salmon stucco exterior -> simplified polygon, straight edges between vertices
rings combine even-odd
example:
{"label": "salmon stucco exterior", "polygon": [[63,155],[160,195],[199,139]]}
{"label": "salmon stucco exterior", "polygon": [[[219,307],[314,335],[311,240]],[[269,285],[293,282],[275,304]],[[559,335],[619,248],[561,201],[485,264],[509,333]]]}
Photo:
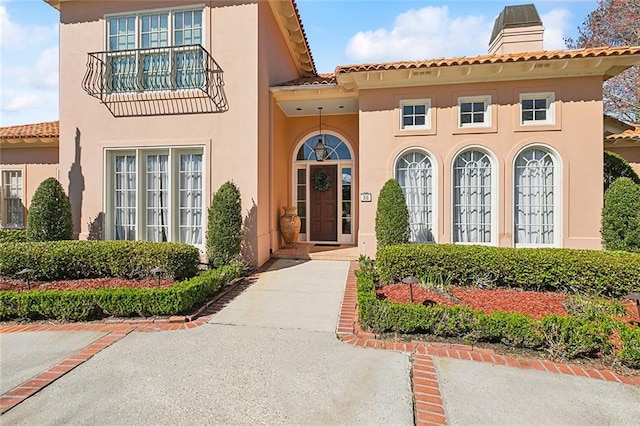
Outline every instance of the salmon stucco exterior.
{"label": "salmon stucco exterior", "polygon": [[92,221],[99,220],[104,238],[186,242],[204,249],[207,209],[214,191],[231,179],[240,189],[245,217],[243,255],[249,263],[260,265],[283,245],[278,225],[283,206],[295,206],[301,219],[300,243],[353,245],[362,254],[375,255],[375,213],[378,194],[386,180],[394,177],[403,188],[410,214],[412,241],[526,247],[561,247],[599,249],[603,158],[602,81],[640,62],[640,47],[607,47],[573,50],[544,51],[542,44],[543,25],[533,5],[507,7],[497,20],[486,55],[428,60],[338,66],[333,74],[317,74],[298,10],[293,0],[96,2],[77,0],[46,0],[60,11],[60,114],[59,177],[73,203],[76,235],[87,239]]}

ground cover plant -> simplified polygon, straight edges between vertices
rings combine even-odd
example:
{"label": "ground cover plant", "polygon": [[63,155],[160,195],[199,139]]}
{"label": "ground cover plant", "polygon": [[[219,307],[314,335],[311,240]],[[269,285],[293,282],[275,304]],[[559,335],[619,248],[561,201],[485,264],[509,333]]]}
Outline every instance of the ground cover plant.
{"label": "ground cover plant", "polygon": [[[488,343],[537,352],[556,360],[599,359],[629,368],[640,368],[640,322],[633,304],[608,297],[580,294],[565,290],[565,286],[537,285],[544,280],[536,275],[549,273],[543,268],[537,270],[535,264],[528,268],[529,281],[536,284],[509,288],[499,279],[505,275],[498,269],[490,270],[491,274],[476,280],[460,280],[462,275],[439,271],[432,266],[440,264],[438,257],[422,269],[425,258],[419,257],[405,265],[406,257],[400,256],[391,260],[379,251],[375,264],[367,259],[361,259],[361,269],[357,271],[359,320],[362,327],[376,333],[392,333],[411,336],[422,335],[427,339],[440,338],[452,338],[468,344]],[[409,292],[409,284],[403,284],[389,271],[420,277]],[[447,260],[456,265],[465,262],[471,271],[479,268],[465,256],[460,260],[450,254]],[[494,253],[488,264],[497,265],[495,258],[502,255]],[[478,256],[473,247],[461,247]],[[474,259],[481,264],[484,257],[479,256]],[[554,287],[554,293],[542,291]],[[395,252],[396,247],[389,247],[388,251]],[[439,273],[446,274],[436,279]]]}

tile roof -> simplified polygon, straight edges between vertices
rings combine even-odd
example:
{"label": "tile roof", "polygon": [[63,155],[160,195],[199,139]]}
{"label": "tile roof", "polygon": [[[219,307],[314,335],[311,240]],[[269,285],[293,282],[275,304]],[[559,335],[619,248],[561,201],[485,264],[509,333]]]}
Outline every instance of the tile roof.
{"label": "tile roof", "polygon": [[634,128],[626,130],[623,133],[613,134],[605,136],[605,140],[608,141],[613,142],[627,140],[636,140],[640,141],[640,125],[634,126]]}
{"label": "tile roof", "polygon": [[312,77],[304,77],[280,84],[280,86],[321,86],[332,85],[336,84],[335,74],[330,73],[325,74],[320,74],[316,76]]}
{"label": "tile roof", "polygon": [[355,72],[378,71],[459,66],[486,64],[496,64],[514,62],[521,62],[545,60],[555,60],[597,57],[636,55],[640,53],[640,46],[621,46],[619,47],[601,47],[572,50],[559,50],[532,52],[514,53],[495,55],[489,54],[483,55],[433,59],[417,61],[405,61],[338,66],[335,71],[335,75]]}
{"label": "tile roof", "polygon": [[301,17],[296,1],[297,0],[291,0],[292,5],[296,15],[300,28],[304,43],[306,46],[314,73],[317,73],[317,69],[314,60],[313,56],[308,40]]}
{"label": "tile roof", "polygon": [[32,124],[18,125],[0,128],[0,139],[16,139],[39,138],[59,138],[59,121],[51,121],[53,122],[34,123]]}

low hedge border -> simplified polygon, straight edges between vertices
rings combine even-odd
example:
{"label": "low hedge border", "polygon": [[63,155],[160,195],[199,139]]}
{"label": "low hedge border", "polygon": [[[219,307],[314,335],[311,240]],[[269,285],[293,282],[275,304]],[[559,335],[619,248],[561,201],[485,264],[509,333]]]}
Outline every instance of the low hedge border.
{"label": "low hedge border", "polygon": [[0,229],[0,243],[19,242],[27,242],[26,234],[26,230],[22,229]]}
{"label": "low hedge border", "polygon": [[32,291],[22,292],[0,291],[0,319],[28,318],[33,319],[57,319],[69,321],[80,321],[108,316],[128,317],[137,316],[166,316],[186,313],[220,291],[224,284],[240,276],[243,270],[242,263],[235,263],[216,269],[203,272],[199,275],[168,288],[150,289],[110,289],[63,291]]}
{"label": "low hedge border", "polygon": [[509,346],[546,351],[555,359],[569,359],[594,357],[600,354],[610,354],[614,352],[614,345],[609,339],[614,329],[618,332],[622,347],[615,354],[622,364],[631,368],[640,368],[640,330],[616,321],[588,320],[577,317],[568,317],[553,315],[546,316],[539,320],[535,320],[524,314],[500,312],[487,313],[460,306],[451,307],[439,305],[426,306],[417,304],[402,304],[378,299],[375,292],[374,270],[356,270],[358,311],[360,325],[376,333],[392,332],[406,334],[426,334],[442,337],[454,337],[473,342],[501,343]]}
{"label": "low hedge border", "polygon": [[443,244],[407,244],[380,248],[376,254],[376,270],[379,275],[380,281],[386,283],[400,280],[407,276],[413,276],[419,279],[433,274],[451,277],[454,283],[461,285],[488,285],[516,287],[528,290],[547,290],[613,297],[619,297],[637,290],[640,279],[640,255],[634,253],[590,250],[546,248],[512,248]]}
{"label": "low hedge border", "polygon": [[33,269],[30,279],[48,281],[70,279],[110,277],[118,277],[130,279],[148,277],[152,269],[159,266],[165,268],[167,277],[179,280],[196,276],[199,260],[199,251],[195,246],[179,243],[161,243],[138,241],[54,241],[52,242],[13,242],[0,244],[0,276],[15,278],[16,273],[24,268]]}

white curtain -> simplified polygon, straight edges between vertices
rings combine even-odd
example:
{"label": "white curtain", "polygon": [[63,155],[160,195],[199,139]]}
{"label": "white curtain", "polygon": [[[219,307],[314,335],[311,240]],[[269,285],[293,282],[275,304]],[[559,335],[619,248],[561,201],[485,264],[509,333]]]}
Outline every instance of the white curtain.
{"label": "white curtain", "polygon": [[403,190],[409,212],[411,232],[410,241],[415,242],[434,242],[433,229],[433,168],[430,159],[422,152],[414,151],[405,154],[399,158],[396,164],[396,179]]}
{"label": "white curtain", "polygon": [[516,243],[522,244],[543,245],[554,243],[554,201],[555,161],[551,154],[539,148],[533,148],[522,152],[517,158],[515,166],[515,231]]}
{"label": "white curtain", "polygon": [[483,152],[470,150],[460,154],[456,159],[454,165],[454,241],[470,243],[490,243],[492,236],[492,166],[489,156]]}
{"label": "white curtain", "polygon": [[179,217],[180,241],[189,244],[202,244],[203,196],[203,185],[202,154],[180,154],[179,186]]}
{"label": "white curtain", "polygon": [[146,239],[150,241],[163,242],[168,241],[169,215],[169,182],[168,155],[147,155],[147,174],[146,178],[147,190],[147,202]]}
{"label": "white curtain", "polygon": [[135,240],[136,226],[136,159],[135,155],[119,155],[114,158],[115,168],[114,215],[115,221],[115,240]]}

